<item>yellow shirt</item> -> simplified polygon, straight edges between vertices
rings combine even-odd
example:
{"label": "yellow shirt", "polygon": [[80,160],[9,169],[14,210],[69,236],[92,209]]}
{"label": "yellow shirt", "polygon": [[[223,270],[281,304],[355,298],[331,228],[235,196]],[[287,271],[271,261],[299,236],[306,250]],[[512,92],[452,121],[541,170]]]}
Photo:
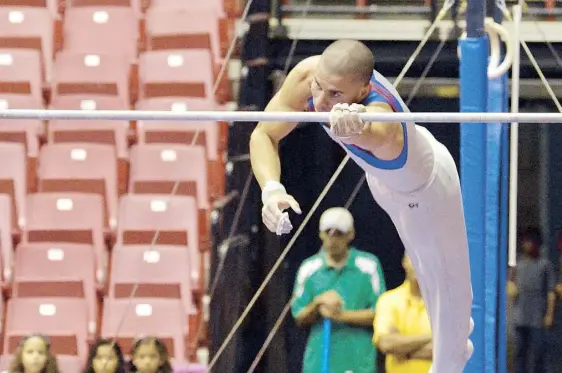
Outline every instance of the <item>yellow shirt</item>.
{"label": "yellow shirt", "polygon": [[[412,335],[431,334],[431,329],[429,319],[422,299],[411,295],[409,284],[406,282],[397,288],[386,292],[380,296],[377,302],[376,309],[376,314],[374,322],[374,329],[375,333],[372,341],[377,344],[381,336],[390,333],[392,329],[397,331],[403,335]],[[432,362],[428,360],[411,359],[407,360],[399,359],[391,354],[386,354],[386,373],[428,373]]]}

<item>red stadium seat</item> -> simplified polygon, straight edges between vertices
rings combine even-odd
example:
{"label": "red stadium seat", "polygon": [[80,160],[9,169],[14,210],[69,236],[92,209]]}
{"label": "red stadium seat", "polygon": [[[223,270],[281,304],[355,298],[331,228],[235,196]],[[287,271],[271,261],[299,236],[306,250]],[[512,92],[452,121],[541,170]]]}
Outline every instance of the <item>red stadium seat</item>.
{"label": "red stadium seat", "polygon": [[53,18],[51,12],[45,8],[21,7],[0,7],[0,44],[4,48],[19,48],[39,50],[41,53],[45,76],[46,80],[49,81],[52,68],[52,61],[55,49],[55,26],[56,22]]}
{"label": "red stadium seat", "polygon": [[42,66],[41,55],[39,51],[30,49],[0,49],[0,93],[28,95],[32,96],[34,100],[41,102],[43,98],[42,87]]}
{"label": "red stadium seat", "polygon": [[95,256],[93,246],[84,244],[44,243],[26,243],[18,245],[16,251],[14,269],[13,297],[20,298],[62,297],[79,298],[86,299],[88,306],[89,333],[96,333],[97,308],[95,269]]}
{"label": "red stadium seat", "polygon": [[71,192],[94,193],[101,195],[105,202],[105,227],[112,231],[116,230],[118,201],[117,186],[117,160],[114,146],[88,143],[56,143],[45,145],[41,148],[38,173],[39,185],[39,192]]}
{"label": "red stadium seat", "polygon": [[[205,98],[179,97],[156,97],[139,100],[136,104],[136,110],[163,111],[219,111],[224,109],[213,99]],[[228,122],[222,120],[219,124],[220,131],[218,143],[218,152],[226,151],[228,134]],[[207,134],[203,133],[198,136],[205,136],[205,140]],[[206,141],[201,141],[200,144],[206,144]]]}
{"label": "red stadium seat", "polygon": [[17,143],[8,143],[0,142],[0,193],[4,194],[9,196],[11,201],[11,225],[12,229],[20,228],[25,224],[26,188],[26,160],[24,146]]}
{"label": "red stadium seat", "polygon": [[171,356],[178,361],[185,360],[185,344],[184,339],[188,332],[188,324],[185,317],[186,313],[180,300],[148,298],[118,299],[105,298],[104,303],[101,336],[113,338],[118,330],[117,340],[124,352],[131,350],[133,339],[145,336],[153,336],[162,339],[167,346]]}
{"label": "red stadium seat", "polygon": [[96,271],[98,275],[98,281],[106,279],[107,255],[103,232],[104,213],[103,200],[101,196],[94,194],[67,192],[59,193],[38,193],[28,195],[26,203],[26,224],[21,242],[28,243],[46,242],[51,243],[75,243],[93,245],[96,259]]}
{"label": "red stadium seat", "polygon": [[3,355],[1,356],[0,357],[0,372],[4,373],[8,373],[8,370],[13,359],[14,358],[13,355]]}
{"label": "red stadium seat", "polygon": [[32,334],[40,334],[45,335],[51,340],[51,352],[55,354],[76,355],[85,360],[87,353],[88,323],[88,310],[87,303],[84,299],[61,298],[12,298],[7,302],[6,315],[6,324],[4,336],[4,354],[14,354],[22,337]]}
{"label": "red stadium seat", "polygon": [[207,185],[207,166],[205,148],[200,146],[193,146],[170,144],[142,144],[131,147],[131,180],[129,187],[129,193],[168,194],[173,192],[175,182],[180,182],[175,194],[196,196],[199,209],[206,211],[209,207],[209,201]]}
{"label": "red stadium seat", "polygon": [[111,96],[118,96],[124,102],[129,102],[130,98],[129,83],[130,63],[127,59],[120,55],[96,54],[89,54],[67,51],[63,51],[56,54],[54,73],[53,76],[53,91],[52,95],[55,100],[58,96],[79,94],[80,95],[89,94]]}
{"label": "red stadium seat", "polygon": [[24,148],[25,160],[26,164],[24,174],[26,177],[26,187],[27,191],[32,192],[36,190],[36,167],[39,148],[39,138],[43,131],[43,125],[42,121],[36,120],[27,120],[7,119],[0,121],[0,143],[14,143],[21,144]]}
{"label": "red stadium seat", "polygon": [[108,297],[116,299],[130,297],[135,286],[137,286],[134,294],[134,298],[174,298],[181,299],[186,312],[191,313],[194,309],[192,298],[192,287],[197,290],[198,273],[197,269],[199,264],[193,262],[188,248],[184,246],[150,245],[128,245],[113,247],[112,256],[112,265]]}
{"label": "red stadium seat", "polygon": [[60,16],[59,11],[59,0],[0,0],[0,7],[11,7],[16,6],[21,8],[23,7],[44,8],[48,9],[51,14],[53,18],[57,18]]}
{"label": "red stadium seat", "polygon": [[215,100],[211,98],[187,97],[150,97],[138,101],[136,104],[136,110],[150,110],[173,111],[186,111],[190,110],[195,111],[213,111],[220,110],[220,105],[217,104]]}
{"label": "red stadium seat", "polygon": [[129,126],[129,122],[125,121],[99,121],[91,120],[85,121],[73,120],[49,121],[48,132],[48,144],[63,143],[86,143],[111,145],[115,148],[117,159],[118,193],[120,195],[126,192],[128,183],[129,157],[128,140]]}
{"label": "red stadium seat", "polygon": [[80,372],[84,364],[81,358],[77,356],[66,355],[58,354],[56,357],[58,367],[61,373],[73,373]]}
{"label": "red stadium seat", "polygon": [[[44,109],[43,98],[39,98],[35,97],[30,94],[22,94],[4,93],[0,93],[0,109],[4,110],[9,109]],[[39,126],[41,127],[41,123]]]}
{"label": "red stadium seat", "polygon": [[129,193],[142,194],[171,194],[174,190],[175,184],[179,183],[174,195],[188,195],[196,197],[199,211],[199,228],[200,246],[201,250],[207,250],[210,244],[208,216],[209,208],[208,176],[206,155],[204,147],[169,144],[146,144],[133,146],[131,150],[131,177],[129,187]]}
{"label": "red stadium seat", "polygon": [[95,7],[99,8],[112,7],[127,7],[132,8],[140,18],[142,14],[141,0],[63,0],[67,3],[67,8],[76,7]]}
{"label": "red stadium seat", "polygon": [[[198,209],[196,199],[190,196],[179,196],[144,194],[129,194],[121,197],[119,208],[118,222],[117,245],[147,245],[154,244],[188,246],[193,263],[201,263],[198,215]],[[198,284],[202,274],[198,273],[198,280],[194,283]],[[158,236],[156,242],[152,241],[158,231]]]}
{"label": "red stadium seat", "polygon": [[155,244],[172,245],[188,245],[192,249],[199,249],[198,240],[198,234],[197,203],[195,198],[190,196],[179,196],[144,194],[128,194],[121,197],[119,208],[117,244],[151,244],[155,233],[159,231],[158,239]]}
{"label": "red stadium seat", "polygon": [[213,80],[213,73],[211,56],[209,52],[204,50],[184,50],[180,51],[150,51],[142,53],[139,58],[139,97],[143,99],[151,97],[189,97],[212,98]]}
{"label": "red stadium seat", "polygon": [[72,7],[68,8],[65,15],[64,30],[64,46],[65,50],[82,53],[123,55],[131,63],[136,60],[139,31],[138,19],[133,8],[116,6],[89,6],[87,7]]}
{"label": "red stadium seat", "polygon": [[203,1],[183,0],[146,0],[148,8],[170,8],[187,7],[196,11],[205,10],[209,11],[210,10],[214,11],[221,17],[236,18],[240,18],[245,4],[242,0],[216,0],[201,2]]}
{"label": "red stadium seat", "polygon": [[128,101],[123,101],[123,97],[87,94],[83,94],[79,95],[65,95],[53,97],[50,104],[50,109],[67,110],[129,110],[129,105]]}
{"label": "red stadium seat", "polygon": [[148,0],[149,4],[149,9],[170,9],[185,8],[190,9],[195,12],[202,11],[213,11],[217,16],[221,17],[225,16],[223,3],[222,0],[216,0],[201,2],[202,1],[184,0]]}
{"label": "red stadium seat", "polygon": [[225,179],[221,148],[219,140],[220,134],[220,126],[217,122],[179,121],[137,121],[137,136],[139,144],[161,143],[205,146],[207,154],[210,196],[213,200],[224,196],[224,185]]}
{"label": "red stadium seat", "polygon": [[8,194],[0,194],[0,245],[2,265],[2,276],[5,285],[10,285],[13,277],[13,269],[14,255],[12,233],[12,200]]}
{"label": "red stadium seat", "polygon": [[150,7],[146,13],[146,50],[169,50],[198,49],[208,49],[212,54],[212,62],[218,62],[222,56],[220,48],[219,25],[219,15],[217,11],[213,9],[203,10],[198,10],[191,7],[176,7],[172,8],[162,7]]}

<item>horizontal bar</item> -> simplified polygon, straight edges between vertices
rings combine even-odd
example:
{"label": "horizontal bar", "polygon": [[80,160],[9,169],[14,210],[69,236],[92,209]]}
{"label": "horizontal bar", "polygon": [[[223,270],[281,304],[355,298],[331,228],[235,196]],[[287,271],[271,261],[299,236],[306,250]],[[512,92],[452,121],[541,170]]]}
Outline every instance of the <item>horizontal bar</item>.
{"label": "horizontal bar", "polygon": [[[11,109],[9,110],[0,110],[0,119],[26,119],[49,120],[85,120],[160,121],[194,121],[265,122],[328,122],[330,113],[326,112],[262,112],[240,111],[132,111],[82,110],[45,110]],[[465,123],[497,123],[501,122],[540,123],[562,123],[562,113],[466,113],[444,112],[388,113],[360,113],[361,118],[366,121],[379,122],[398,122]]]}

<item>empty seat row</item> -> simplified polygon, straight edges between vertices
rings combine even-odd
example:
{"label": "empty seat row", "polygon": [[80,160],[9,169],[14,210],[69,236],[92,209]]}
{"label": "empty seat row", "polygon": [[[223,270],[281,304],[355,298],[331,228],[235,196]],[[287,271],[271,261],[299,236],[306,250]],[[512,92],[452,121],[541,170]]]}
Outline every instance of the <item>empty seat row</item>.
{"label": "empty seat row", "polygon": [[[102,223],[109,233],[114,233],[117,225],[118,205],[118,159],[114,147],[107,145],[83,143],[57,143],[42,146],[39,153],[37,174],[38,184],[38,192],[73,192],[92,193],[101,196]],[[197,218],[202,228],[199,234],[206,239],[207,221],[210,206],[209,179],[205,147],[169,144],[144,144],[132,146],[129,158],[130,166],[128,192],[138,194],[168,194],[193,196],[197,204]],[[33,207],[26,206],[26,172],[24,147],[17,143],[0,143],[0,193],[8,194],[14,199],[12,215],[14,228],[24,229],[30,214],[34,213]]]}
{"label": "empty seat row", "polygon": [[[107,279],[108,261],[107,247],[103,232],[103,205],[101,196],[87,193],[38,193],[29,195],[25,198],[26,214],[22,230],[21,245],[42,243],[55,245],[67,243],[72,244],[75,249],[79,248],[90,257],[96,268],[96,277],[99,284],[103,285]],[[151,245],[156,244],[182,246],[189,252],[190,262],[196,264],[188,271],[192,276],[192,287],[201,288],[202,275],[199,266],[202,262],[202,247],[199,235],[199,222],[197,205],[194,197],[186,196],[148,195],[124,195],[120,201],[115,245]],[[13,245],[9,243],[1,248],[5,282],[10,283],[13,277]],[[11,225],[9,219],[3,219],[0,232],[7,237],[6,232],[10,232]],[[5,198],[0,198],[5,202],[1,206],[10,207]],[[8,215],[7,211],[1,211],[0,215]]]}
{"label": "empty seat row", "polygon": [[[238,16],[240,12],[240,2],[230,0],[215,0],[203,2],[196,0],[46,0],[42,1],[30,0],[17,0],[17,7],[23,7],[44,8],[48,9],[53,17],[58,17],[63,16],[67,9],[71,8],[88,7],[124,7],[131,8],[140,18],[147,9],[159,9],[185,7],[195,10],[211,10],[222,16],[228,15],[232,17]],[[14,1],[12,0],[0,0],[0,7],[14,7]]]}
{"label": "empty seat row", "polygon": [[[162,97],[189,97],[213,100],[224,94],[224,90],[218,93],[214,92],[214,82],[217,77],[217,71],[212,66],[211,56],[207,50],[183,50],[170,51],[150,51],[139,54],[138,71],[121,55],[84,53],[72,51],[64,51],[57,53],[54,63],[49,86],[51,90],[50,99],[55,103],[65,96],[84,95],[114,98],[120,107],[128,107],[131,103],[139,100]],[[16,94],[31,95],[36,103],[43,102],[44,81],[39,52],[29,49],[0,49],[0,94]]]}
{"label": "empty seat row", "polygon": [[[88,326],[88,307],[86,301],[76,298],[13,298],[7,301],[5,310],[6,316],[3,345],[3,355],[10,355],[14,353],[22,337],[30,334],[39,333],[50,337],[52,354],[59,355],[75,356],[85,363],[87,355],[89,335]],[[189,323],[185,317],[186,312],[181,300],[153,298],[140,298],[118,299],[106,298],[103,303],[102,319],[100,337],[115,338],[125,352],[129,352],[134,339],[144,335],[155,336],[162,339],[169,349],[170,356],[179,362],[186,361],[186,341],[190,332]]]}
{"label": "empty seat row", "polygon": [[53,18],[48,10],[39,8],[20,8],[0,7],[0,38],[3,48],[21,48],[40,50],[46,79],[50,81],[51,63],[56,51],[65,50],[83,53],[121,55],[128,63],[135,63],[139,51],[149,51],[177,49],[204,49],[210,52],[213,63],[219,63],[227,50],[233,35],[229,24],[225,25],[215,11],[203,10],[196,10],[186,7],[150,9],[141,23],[133,9],[125,7],[80,7],[67,9],[63,24]]}
{"label": "empty seat row", "polygon": [[[192,292],[199,290],[198,284],[201,263],[193,261],[194,257],[187,246],[175,245],[117,245],[113,248],[107,295],[108,299],[149,298],[179,299],[186,313],[185,318],[196,313]],[[51,297],[78,298],[86,301],[88,312],[88,332],[92,334],[97,332],[98,328],[96,320],[98,315],[97,288],[100,284],[96,281],[94,260],[91,246],[84,244],[58,243],[21,243],[16,250],[11,293],[12,298],[40,298]]]}

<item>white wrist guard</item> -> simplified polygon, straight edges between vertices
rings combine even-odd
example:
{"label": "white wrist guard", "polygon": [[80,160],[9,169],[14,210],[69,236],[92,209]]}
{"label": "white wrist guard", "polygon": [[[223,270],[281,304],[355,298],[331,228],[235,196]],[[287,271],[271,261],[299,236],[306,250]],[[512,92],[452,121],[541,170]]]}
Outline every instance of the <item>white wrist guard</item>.
{"label": "white wrist guard", "polygon": [[265,204],[272,192],[281,192],[286,193],[286,189],[285,188],[281,183],[274,181],[268,181],[262,190],[262,203]]}

